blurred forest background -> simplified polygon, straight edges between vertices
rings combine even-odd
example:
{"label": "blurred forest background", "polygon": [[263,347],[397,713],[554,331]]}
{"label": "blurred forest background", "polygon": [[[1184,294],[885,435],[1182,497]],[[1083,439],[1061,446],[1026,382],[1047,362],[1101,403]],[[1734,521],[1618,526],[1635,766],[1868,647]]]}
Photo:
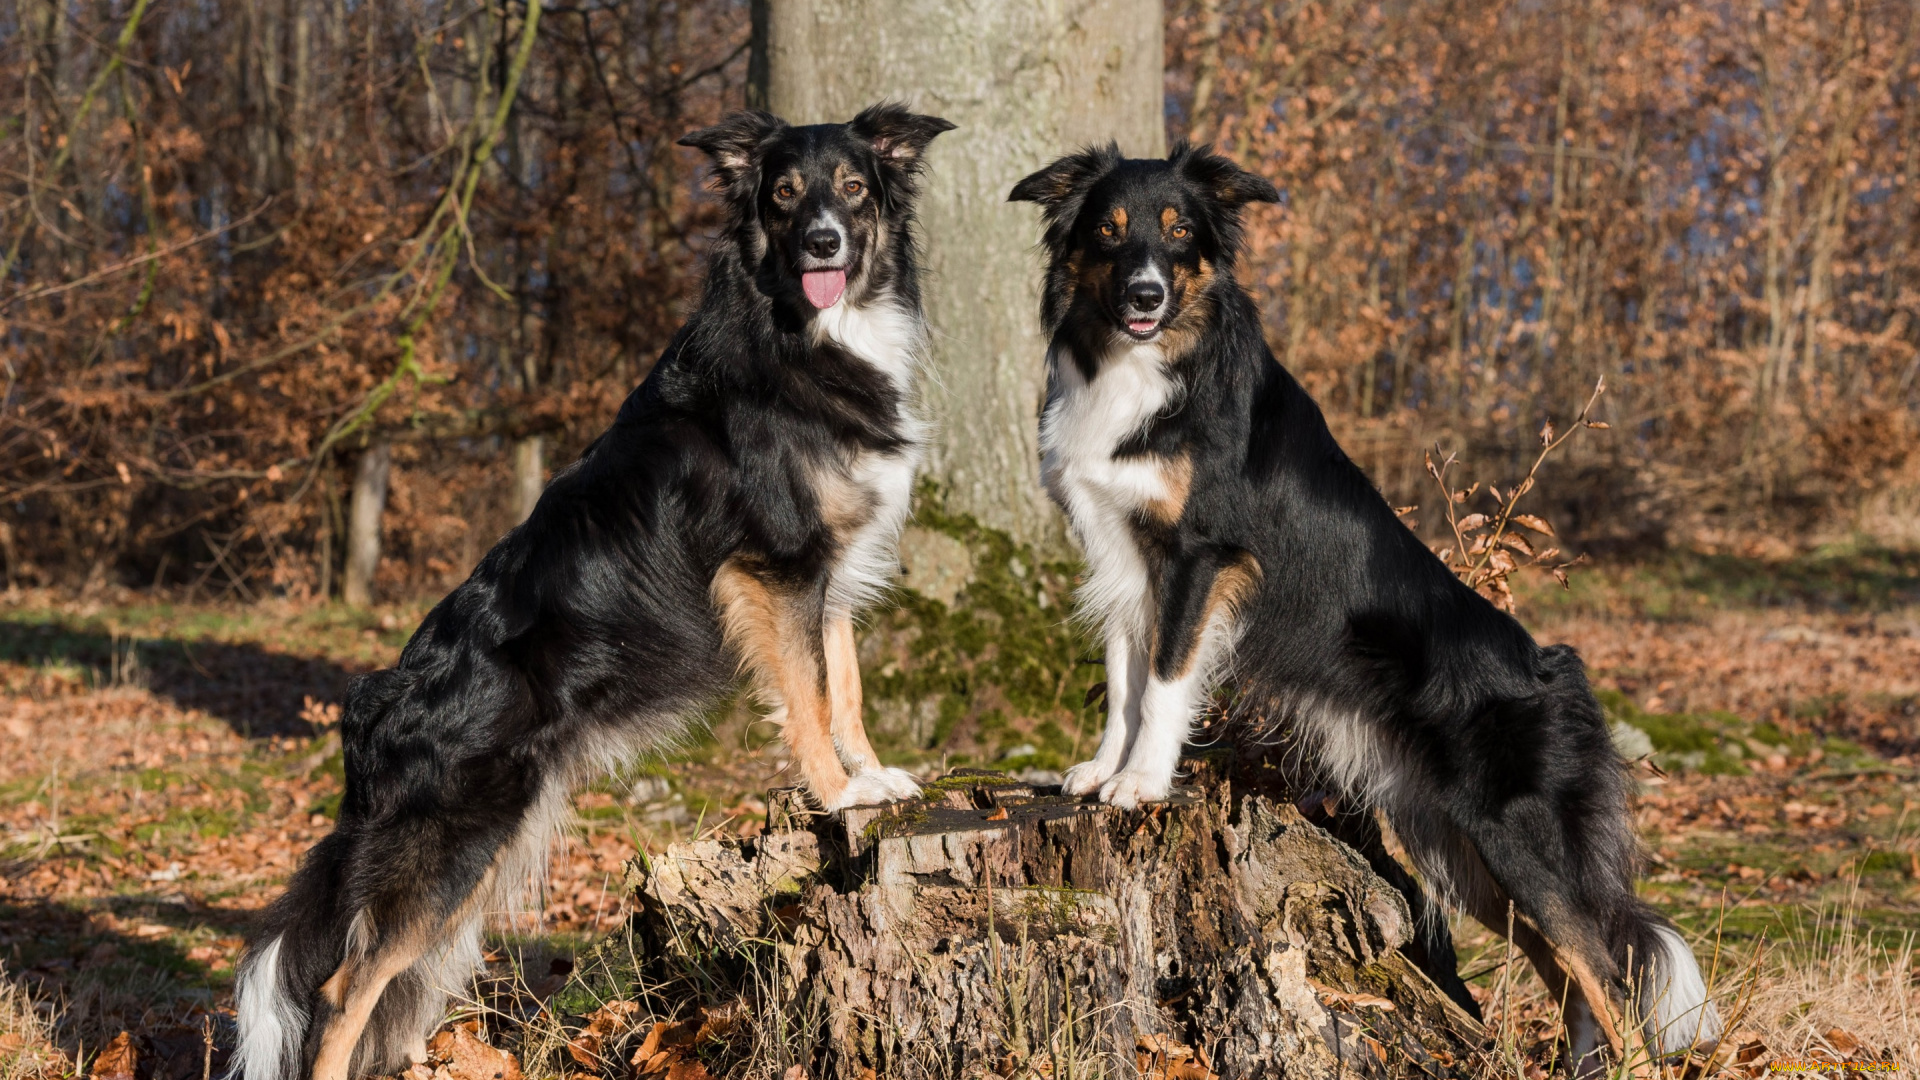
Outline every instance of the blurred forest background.
{"label": "blurred forest background", "polygon": [[[750,13],[741,0],[596,0],[548,7],[531,28],[521,2],[5,0],[0,9],[0,540],[7,583],[75,589],[170,586],[202,599],[432,593],[453,584],[528,507],[546,471],[573,458],[643,375],[693,298],[716,205],[698,190],[700,162],[674,140],[745,101]],[[1257,289],[1277,352],[1318,394],[1342,439],[1397,503],[1421,501],[1420,449],[1439,441],[1493,472],[1523,473],[1542,417],[1568,415],[1602,374],[1610,437],[1581,439],[1548,465],[1549,515],[1580,550],[1673,545],[1766,556],[1852,533],[1895,545],[1920,539],[1920,201],[1920,6],[1893,0],[1682,3],[1169,0],[1165,76],[1168,138],[1210,142],[1280,184],[1283,206],[1256,212],[1243,278]],[[355,480],[386,493],[377,577],[350,582],[348,543]]]}
{"label": "blurred forest background", "polygon": [[[1452,541],[1422,450],[1459,453],[1448,484],[1513,483],[1604,377],[1598,420],[1548,459],[1525,506],[1599,564],[1563,591],[1540,574],[1514,578],[1522,616],[1542,641],[1578,645],[1637,781],[1636,818],[1651,850],[1646,891],[1709,957],[1736,1056],[1719,1075],[1758,1080],[1775,1060],[1920,1061],[1920,49],[1920,3],[1893,0],[1077,0],[1070,4],[917,0],[908,16],[868,0],[0,0],[0,760],[0,1080],[71,1075],[137,1043],[144,1076],[209,1076],[231,1043],[231,983],[244,929],[339,810],[339,704],[353,675],[394,662],[421,617],[609,421],[696,300],[703,246],[719,222],[699,155],[674,141],[745,103],[768,71],[749,34],[797,23],[788,83],[855,67],[916,85],[951,37],[887,53],[888,20],[963,8],[994,48],[960,49],[940,88],[968,123],[1039,86],[1030,115],[1102,127],[1095,87],[1163,44],[1165,138],[1208,142],[1278,182],[1284,203],[1252,210],[1244,265],[1277,353],[1316,393],[1345,447],[1438,544]],[[906,583],[866,620],[860,644],[868,726],[886,759],[929,775],[982,764],[1039,778],[1083,757],[1100,727],[1098,651],[1066,618],[1076,564],[1061,542],[940,482],[929,484],[900,548]],[[580,829],[554,857],[534,936],[495,956],[489,977],[516,1015],[553,1021],[510,1040],[534,1077],[578,1075],[564,1049],[603,1004],[572,965],[620,934],[625,861],[695,835],[753,835],[790,763],[744,698],[716,705],[711,734],[577,794]],[[969,466],[1010,493],[1038,490],[1017,468],[1031,438],[1040,355],[979,349],[978,289],[951,301],[940,335],[951,441],[993,444]],[[1007,244],[973,224],[997,214],[1037,240],[1031,208],[1003,205],[1005,184],[1066,148],[1049,128],[1008,123],[946,135],[943,206],[996,268]],[[1468,981],[1513,1054],[1486,1075],[1538,1077],[1552,1067],[1558,1011],[1491,934],[1458,927]],[[1154,135],[1152,62],[1126,107]],[[969,131],[1019,132],[987,158]]]}

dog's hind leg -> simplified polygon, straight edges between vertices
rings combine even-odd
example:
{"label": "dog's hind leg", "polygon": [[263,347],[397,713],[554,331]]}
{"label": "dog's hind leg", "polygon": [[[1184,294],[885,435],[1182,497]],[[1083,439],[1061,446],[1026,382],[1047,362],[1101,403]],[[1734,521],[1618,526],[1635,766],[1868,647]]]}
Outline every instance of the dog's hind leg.
{"label": "dog's hind leg", "polygon": [[427,1038],[444,1016],[449,998],[467,991],[474,973],[484,966],[482,943],[483,915],[475,904],[473,912],[461,924],[451,924],[438,945],[387,985],[360,1040],[360,1053],[363,1063],[372,1063],[375,1067],[396,1068],[425,1060]]}
{"label": "dog's hind leg", "polygon": [[1475,845],[1486,864],[1497,901],[1511,896],[1512,907],[1480,905],[1473,917],[1499,932],[1506,932],[1503,922],[1512,925],[1513,940],[1526,953],[1554,996],[1563,1002],[1572,1061],[1576,1075],[1586,1075],[1603,1067],[1597,1053],[1603,1043],[1618,1061],[1629,1051],[1614,1011],[1623,998],[1618,968],[1610,954],[1603,928],[1583,906],[1578,893],[1566,885],[1542,857],[1541,851],[1566,850],[1555,845],[1528,842],[1502,826],[1497,841],[1483,836]]}
{"label": "dog's hind leg", "polygon": [[[1562,1006],[1573,1072],[1578,1076],[1592,1076],[1605,1066],[1599,1051],[1604,1045],[1618,1055],[1624,1050],[1609,1007],[1616,998],[1601,972],[1611,973],[1613,967],[1604,950],[1595,950],[1596,937],[1567,933],[1568,940],[1585,941],[1583,952],[1574,952],[1548,938],[1556,927],[1540,927],[1530,911],[1535,905],[1515,900],[1482,857],[1480,847],[1431,808],[1398,805],[1389,808],[1388,819],[1424,875],[1473,919],[1512,942],[1529,961],[1546,986],[1549,996]],[[1523,883],[1538,875],[1522,874],[1513,878]]]}
{"label": "dog's hind leg", "polygon": [[462,821],[443,810],[367,835],[368,842],[355,852],[348,876],[365,891],[347,932],[343,959],[314,995],[314,1021],[308,1036],[312,1080],[342,1080],[369,1070],[395,1070],[423,1056],[425,1036],[438,1024],[448,993],[458,991],[480,964],[478,935],[489,906],[506,898],[542,865],[562,787],[550,780],[547,797],[524,802],[527,793],[499,793],[507,832],[468,830],[479,822]]}
{"label": "dog's hind leg", "polygon": [[[423,927],[408,927],[380,941],[351,943],[348,957],[320,989],[319,996],[329,1009],[319,1019],[318,1043],[311,1069],[312,1080],[348,1080],[356,1063],[356,1051],[365,1028],[389,983],[423,957],[433,945],[433,935]],[[356,925],[356,937],[375,937],[378,932],[363,928],[364,923]]]}
{"label": "dog's hind leg", "polygon": [[855,781],[867,776],[880,784],[892,799],[911,799],[920,796],[920,786],[911,774],[902,769],[883,767],[869,742],[864,726],[862,685],[851,616],[842,614],[827,616],[824,637],[824,653],[830,701],[830,735],[839,759]]}

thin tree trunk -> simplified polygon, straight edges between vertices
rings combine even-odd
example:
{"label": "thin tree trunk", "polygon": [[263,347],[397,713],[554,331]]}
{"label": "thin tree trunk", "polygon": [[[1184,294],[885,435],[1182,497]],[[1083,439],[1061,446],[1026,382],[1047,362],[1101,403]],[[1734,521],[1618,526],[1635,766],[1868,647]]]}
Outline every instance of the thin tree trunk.
{"label": "thin tree trunk", "polygon": [[380,526],[388,491],[391,461],[391,445],[383,440],[371,444],[362,455],[357,468],[351,496],[347,543],[347,558],[342,590],[343,601],[354,606],[366,606],[372,602],[372,585],[381,552]]}
{"label": "thin tree trunk", "polygon": [[1132,156],[1164,154],[1163,10],[1151,0],[1092,0],[1072,5],[1034,4],[1028,0],[763,0],[755,6],[754,72],[765,79],[749,96],[794,123],[844,121],[869,104],[891,98],[960,125],[933,145],[919,218],[929,271],[924,282],[934,375],[928,381],[928,412],[940,424],[928,463],[950,509],[1053,551],[1064,550],[1064,528],[1039,485],[1036,418],[1044,395],[1044,342],[1039,327],[1038,221],[1031,207],[1007,204],[1006,194],[1022,176],[1081,146],[1115,139]]}
{"label": "thin tree trunk", "polygon": [[531,514],[543,491],[545,482],[545,438],[539,434],[514,440],[512,451],[512,482],[511,496],[515,523],[524,522]]}
{"label": "thin tree trunk", "polygon": [[1189,139],[1195,143],[1206,143],[1213,118],[1212,102],[1214,88],[1221,66],[1221,40],[1223,33],[1223,0],[1200,0],[1200,49],[1194,65],[1194,82],[1189,114]]}

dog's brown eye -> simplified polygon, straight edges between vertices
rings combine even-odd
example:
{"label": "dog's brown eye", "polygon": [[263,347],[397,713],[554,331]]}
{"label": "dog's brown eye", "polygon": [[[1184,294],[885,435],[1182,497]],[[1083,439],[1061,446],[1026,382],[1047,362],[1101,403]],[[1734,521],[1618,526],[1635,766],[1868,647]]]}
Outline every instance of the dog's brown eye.
{"label": "dog's brown eye", "polygon": [[844,183],[844,190],[848,196],[857,196],[865,190],[865,186],[863,182],[857,179],[850,179]]}
{"label": "dog's brown eye", "polygon": [[780,183],[776,189],[776,195],[783,199],[792,199],[795,195],[795,189],[790,183]]}
{"label": "dog's brown eye", "polygon": [[1171,229],[1170,234],[1174,239],[1186,239],[1190,234],[1189,228],[1183,225],[1176,225]]}
{"label": "dog's brown eye", "polygon": [[1099,234],[1106,237],[1111,237],[1115,235],[1116,230],[1114,225],[1110,222],[1102,222],[1099,227]]}

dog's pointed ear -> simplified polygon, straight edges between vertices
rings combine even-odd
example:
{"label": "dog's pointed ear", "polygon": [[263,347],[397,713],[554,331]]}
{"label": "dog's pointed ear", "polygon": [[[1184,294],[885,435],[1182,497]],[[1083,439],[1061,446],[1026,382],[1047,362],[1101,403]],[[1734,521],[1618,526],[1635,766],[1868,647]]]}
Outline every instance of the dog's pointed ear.
{"label": "dog's pointed ear", "polygon": [[720,186],[731,189],[753,174],[760,148],[768,139],[788,126],[784,120],[760,110],[746,110],[732,114],[713,126],[690,133],[678,141],[680,145],[697,148],[707,153],[713,160]]}
{"label": "dog's pointed ear", "polygon": [[1280,199],[1278,190],[1270,180],[1245,170],[1226,157],[1212,153],[1210,146],[1190,147],[1183,144],[1175,146],[1167,160],[1176,165],[1185,178],[1205,189],[1224,206],[1236,209],[1250,202],[1277,203]]}
{"label": "dog's pointed ear", "polygon": [[914,113],[898,102],[883,102],[867,107],[848,124],[849,130],[857,137],[869,143],[877,156],[885,163],[910,170],[917,169],[927,147],[935,137],[956,127],[952,122],[939,117]]}
{"label": "dog's pointed ear", "polygon": [[1058,159],[1019,181],[1010,192],[1008,201],[1038,203],[1049,221],[1071,220],[1079,203],[1093,186],[1115,168],[1122,159],[1116,142],[1103,147],[1090,147]]}

